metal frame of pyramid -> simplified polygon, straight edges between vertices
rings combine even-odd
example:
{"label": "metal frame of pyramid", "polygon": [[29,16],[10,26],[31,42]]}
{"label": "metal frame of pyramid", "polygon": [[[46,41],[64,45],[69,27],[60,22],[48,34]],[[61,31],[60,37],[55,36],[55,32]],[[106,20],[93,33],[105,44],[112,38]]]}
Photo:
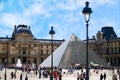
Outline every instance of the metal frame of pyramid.
{"label": "metal frame of pyramid", "polygon": [[[64,68],[70,66],[72,64],[80,64],[85,65],[86,63],[86,44],[82,41],[74,34],[73,34],[69,37],[71,38],[69,38],[58,47],[53,53],[53,66],[61,67]],[[88,50],[89,58],[89,63],[91,62],[102,65],[107,65],[107,63],[102,58],[89,48]],[[52,55],[48,56],[48,58],[41,63],[40,66],[45,67],[50,67],[51,65],[51,56]]]}

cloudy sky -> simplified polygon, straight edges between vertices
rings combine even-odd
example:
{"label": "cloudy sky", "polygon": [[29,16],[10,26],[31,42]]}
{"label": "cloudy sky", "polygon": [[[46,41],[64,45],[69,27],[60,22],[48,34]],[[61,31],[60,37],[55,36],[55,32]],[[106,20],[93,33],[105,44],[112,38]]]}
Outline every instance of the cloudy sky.
{"label": "cloudy sky", "polygon": [[[56,33],[54,36],[55,39],[66,39],[73,33],[77,35],[82,40],[86,38],[86,29],[85,24],[84,17],[81,11],[85,6],[85,4],[86,0],[0,0],[0,37],[5,37],[7,34],[10,38],[15,25],[24,24],[30,26],[31,28],[31,30],[35,38],[43,39],[48,38],[50,38],[49,31],[52,25],[53,26]],[[102,27],[107,26],[113,26],[113,27],[115,31],[119,38],[120,34],[120,0],[88,0],[90,3],[90,7],[92,8],[93,12],[91,15],[91,18],[89,24],[89,36],[90,38],[98,32],[99,29],[100,31]]]}

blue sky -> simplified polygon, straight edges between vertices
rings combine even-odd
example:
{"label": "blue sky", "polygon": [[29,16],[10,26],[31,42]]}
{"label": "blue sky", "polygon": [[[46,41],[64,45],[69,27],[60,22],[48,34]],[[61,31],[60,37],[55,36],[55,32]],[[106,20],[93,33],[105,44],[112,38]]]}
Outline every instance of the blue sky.
{"label": "blue sky", "polygon": [[[10,38],[15,25],[24,24],[30,26],[33,34],[35,38],[43,39],[47,38],[48,39],[50,38],[49,31],[52,25],[53,26],[56,33],[54,36],[55,39],[66,39],[73,33],[75,33],[80,39],[84,40],[86,37],[86,29],[85,24],[84,17],[81,11],[85,6],[85,4],[86,0],[0,0],[0,37],[5,37],[7,34]],[[99,29],[100,31],[102,27],[107,26],[113,26],[114,29],[119,38],[120,34],[120,11],[120,0],[88,0],[90,3],[90,7],[92,8],[93,12],[91,15],[91,18],[89,24],[89,36],[90,38],[98,32]]]}

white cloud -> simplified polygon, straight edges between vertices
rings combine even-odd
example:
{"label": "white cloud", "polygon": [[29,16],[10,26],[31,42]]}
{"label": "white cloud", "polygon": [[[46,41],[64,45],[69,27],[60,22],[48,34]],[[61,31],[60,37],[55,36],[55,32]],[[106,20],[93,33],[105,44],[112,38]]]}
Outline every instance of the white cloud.
{"label": "white cloud", "polygon": [[[40,15],[44,17],[48,17],[51,15],[46,11],[48,10],[44,8],[44,4],[38,3],[40,2],[36,3],[37,2],[30,4],[31,5],[27,7],[23,6],[22,2],[20,0],[19,2],[21,7],[20,8],[22,12],[18,12],[14,13],[10,12],[10,13],[5,12],[7,13],[2,13],[1,19],[0,22],[2,25],[11,26],[15,25],[16,24],[31,24],[35,23],[38,18],[39,16],[40,18]],[[9,5],[10,7],[12,3],[13,5],[12,1],[9,1]],[[14,7],[16,6],[11,6]],[[36,17],[36,21],[35,19]]]}
{"label": "white cloud", "polygon": [[36,16],[44,13],[45,11],[43,7],[41,6],[43,5],[37,4],[33,4],[27,9],[24,10],[27,11],[31,14],[31,16],[37,15]]}
{"label": "white cloud", "polygon": [[49,17],[50,15],[48,11],[49,11],[50,4],[48,8],[46,8],[46,6],[45,1],[38,1],[36,2],[35,2],[29,5],[31,6],[28,7],[23,9],[24,11],[23,10],[24,15],[30,17],[43,16],[45,19],[45,17]]}
{"label": "white cloud", "polygon": [[12,27],[17,24],[17,25],[22,24],[30,24],[31,20],[30,22],[29,19],[28,19],[23,16],[19,14],[14,14],[16,13],[12,14],[14,13],[6,13],[2,14],[2,16],[0,22],[2,25],[5,25],[9,27]]}
{"label": "white cloud", "polygon": [[64,17],[64,21],[72,23],[72,22],[76,22],[80,21],[80,16],[79,18],[78,14],[72,13],[66,13]]}
{"label": "white cloud", "polygon": [[[66,0],[68,1],[64,0],[60,0],[62,1],[58,1],[57,6],[56,4],[57,9],[65,10],[74,11],[78,9],[83,8],[85,6],[85,2],[87,1],[83,0]],[[87,0],[90,2],[90,6],[94,7],[97,6],[95,7],[108,4],[111,5],[115,5],[116,4],[118,0]]]}
{"label": "white cloud", "polygon": [[102,18],[98,19],[97,20],[95,19],[91,19],[90,22],[89,27],[89,31],[90,39],[94,34],[95,36],[97,32],[102,30],[101,29],[101,28],[106,26],[113,27],[115,31],[117,28],[118,28],[116,20],[112,19],[114,20],[112,20],[108,18]]}
{"label": "white cloud", "polygon": [[[26,6],[25,7],[25,2],[27,2],[28,1],[23,1],[23,2],[19,0],[19,1],[21,12],[13,13],[2,13],[1,20],[0,19],[0,24],[7,26],[12,27],[15,25],[24,24],[31,25],[31,23],[34,30],[35,34],[38,34],[39,32],[38,28],[35,32],[35,28],[40,27],[40,30],[42,29],[41,27],[47,27],[49,26],[44,26],[39,23],[44,23],[49,25],[50,26],[55,26],[56,32],[57,34],[54,36],[59,39],[68,37],[69,34],[70,36],[73,32],[79,34],[83,37],[85,31],[83,31],[82,26],[83,28],[82,24],[84,24],[84,20],[82,20],[83,22],[81,23],[81,17],[83,17],[84,16],[80,14],[82,14],[81,11],[85,5],[85,0],[52,0],[54,3],[53,5],[52,2],[48,0],[36,0],[38,1],[32,0],[32,3],[26,3],[30,5]],[[102,19],[104,18],[95,20],[91,19],[90,24],[91,27],[89,27],[90,35],[95,34],[96,34],[97,31],[100,30],[101,27],[108,25],[113,25],[113,27],[116,23],[114,20],[114,22],[108,19]],[[108,4],[111,5],[112,3],[112,5],[116,4],[117,0],[88,0],[90,3],[90,7],[95,8],[99,6]],[[0,7],[0,11],[4,8]],[[48,38],[48,36],[43,36],[46,38]],[[50,22],[47,22],[47,18],[48,20]],[[44,20],[46,22],[41,22]],[[12,4],[11,2],[10,5]],[[15,7],[14,5],[13,7]],[[43,34],[45,34],[44,32]]]}
{"label": "white cloud", "polygon": [[66,0],[68,1],[63,0],[60,2],[58,2],[56,7],[59,9],[64,10],[74,11],[74,10],[78,9],[83,5],[83,1],[77,0]]}
{"label": "white cloud", "polygon": [[99,6],[102,5],[108,4],[112,5],[116,4],[118,0],[93,0],[95,1],[91,0],[89,1]]}

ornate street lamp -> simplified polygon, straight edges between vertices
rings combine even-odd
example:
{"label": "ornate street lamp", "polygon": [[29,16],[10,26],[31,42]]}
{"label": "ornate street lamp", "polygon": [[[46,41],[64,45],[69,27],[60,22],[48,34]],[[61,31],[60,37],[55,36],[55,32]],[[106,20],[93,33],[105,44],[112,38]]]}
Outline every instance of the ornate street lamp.
{"label": "ornate street lamp", "polygon": [[4,77],[5,75],[5,80],[7,80],[6,68],[7,64],[7,59],[5,59],[5,73]]}
{"label": "ornate street lamp", "polygon": [[49,34],[51,35],[51,43],[52,41],[51,46],[51,69],[50,80],[53,80],[53,36],[55,33],[54,29],[53,31],[53,27],[52,25],[50,32],[49,30]]}
{"label": "ornate street lamp", "polygon": [[84,15],[85,20],[86,24],[86,69],[87,67],[86,72],[86,80],[89,80],[89,64],[88,59],[89,61],[88,52],[88,23],[90,19],[90,15],[92,12],[91,8],[89,8],[89,2],[87,0],[85,8],[84,7],[82,12]]}

